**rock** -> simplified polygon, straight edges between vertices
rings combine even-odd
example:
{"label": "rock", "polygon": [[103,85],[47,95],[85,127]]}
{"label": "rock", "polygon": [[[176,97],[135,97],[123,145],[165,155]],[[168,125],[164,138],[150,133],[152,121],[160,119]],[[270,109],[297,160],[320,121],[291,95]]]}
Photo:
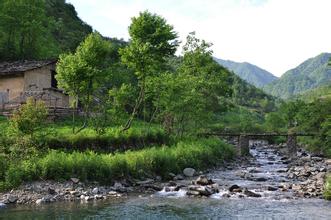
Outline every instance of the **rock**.
{"label": "rock", "polygon": [[196,171],[195,169],[191,168],[186,168],[183,170],[183,174],[187,177],[193,177],[195,175]]}
{"label": "rock", "polygon": [[11,203],[16,203],[18,199],[18,197],[13,195],[10,195],[8,198],[8,202]]}
{"label": "rock", "polygon": [[177,183],[173,181],[169,181],[167,184],[167,186],[177,186]]}
{"label": "rock", "polygon": [[85,195],[81,195],[80,198],[81,200],[85,200]]}
{"label": "rock", "polygon": [[226,193],[221,196],[225,198],[230,198],[231,196],[227,193]]}
{"label": "rock", "polygon": [[206,176],[202,175],[198,177],[195,182],[196,184],[204,186],[207,185],[213,184],[214,183],[210,178],[209,180]]}
{"label": "rock", "polygon": [[331,159],[326,159],[328,160],[325,160],[326,165],[331,165]]}
{"label": "rock", "polygon": [[159,182],[162,181],[162,177],[161,176],[157,176],[156,175],[155,180]]}
{"label": "rock", "polygon": [[266,190],[271,191],[276,191],[279,189],[277,187],[269,186],[268,187],[267,185]]}
{"label": "rock", "polygon": [[255,193],[251,191],[249,191],[249,190],[245,188],[243,192],[246,196],[251,197],[261,197],[261,195],[257,193]]}
{"label": "rock", "polygon": [[184,180],[184,177],[180,174],[176,175],[173,179],[174,180]]}
{"label": "rock", "polygon": [[192,190],[188,190],[186,193],[186,195],[191,196],[199,196],[200,194],[200,192]]}
{"label": "rock", "polygon": [[255,178],[255,180],[260,182],[264,182],[268,180],[268,178],[264,177],[259,177]]}
{"label": "rock", "polygon": [[118,189],[123,187],[122,183],[118,182],[115,182],[113,186],[115,189]]}
{"label": "rock", "polygon": [[176,175],[174,173],[168,173],[168,175],[172,180]]}
{"label": "rock", "polygon": [[48,193],[52,195],[56,194],[56,193],[55,189],[54,189],[50,187],[48,189]]}
{"label": "rock", "polygon": [[311,159],[318,162],[323,161],[323,158],[319,157],[318,157],[314,156],[316,157],[311,157]]}
{"label": "rock", "polygon": [[138,185],[142,185],[154,183],[154,180],[152,179],[147,179],[143,181],[138,181],[137,183]]}
{"label": "rock", "polygon": [[0,209],[5,207],[7,205],[1,202],[0,203]]}
{"label": "rock", "polygon": [[231,192],[232,192],[236,189],[241,189],[238,185],[235,184],[233,185],[229,188],[230,193]]}
{"label": "rock", "polygon": [[242,189],[240,188],[236,188],[238,189],[233,189],[233,191],[231,192],[237,193],[241,193],[242,191]]}
{"label": "rock", "polygon": [[98,194],[99,192],[99,190],[96,186],[94,189],[93,187],[92,194]]}
{"label": "rock", "polygon": [[40,199],[37,199],[35,203],[38,204],[42,204],[46,203],[46,199],[44,197]]}
{"label": "rock", "polygon": [[77,184],[81,181],[77,178],[70,178],[70,180],[75,184]]}
{"label": "rock", "polygon": [[85,196],[85,201],[90,201],[94,199],[94,197],[92,196]]}

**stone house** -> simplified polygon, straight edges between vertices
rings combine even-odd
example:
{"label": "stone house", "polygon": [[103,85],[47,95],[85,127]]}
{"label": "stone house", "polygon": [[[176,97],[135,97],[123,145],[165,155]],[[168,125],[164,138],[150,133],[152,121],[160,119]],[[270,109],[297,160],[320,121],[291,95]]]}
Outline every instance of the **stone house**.
{"label": "stone house", "polygon": [[24,103],[28,97],[33,97],[36,99],[40,99],[44,101],[48,107],[63,108],[69,108],[69,96],[57,87],[57,82],[55,78],[56,72],[55,73],[56,61],[54,60],[43,60],[41,61],[22,61],[6,62],[0,63],[0,109],[12,109]]}

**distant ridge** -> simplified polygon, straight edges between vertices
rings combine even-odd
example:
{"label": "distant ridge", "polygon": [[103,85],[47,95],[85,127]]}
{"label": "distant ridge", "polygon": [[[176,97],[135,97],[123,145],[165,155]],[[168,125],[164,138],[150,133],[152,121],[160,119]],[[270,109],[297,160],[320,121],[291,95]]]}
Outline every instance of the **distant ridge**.
{"label": "distant ridge", "polygon": [[277,79],[278,78],[269,72],[255,65],[245,62],[239,63],[241,62],[236,62],[229,60],[225,60],[217,58],[214,58],[215,61],[219,63],[219,64],[232,71],[242,79],[251,84],[259,88],[261,88]]}

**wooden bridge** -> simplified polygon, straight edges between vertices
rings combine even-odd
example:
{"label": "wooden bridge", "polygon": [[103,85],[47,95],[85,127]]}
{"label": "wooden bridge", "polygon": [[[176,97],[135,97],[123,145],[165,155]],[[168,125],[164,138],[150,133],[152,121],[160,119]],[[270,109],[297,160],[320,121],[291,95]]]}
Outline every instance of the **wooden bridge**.
{"label": "wooden bridge", "polygon": [[229,137],[237,137],[238,139],[238,150],[241,156],[242,155],[248,155],[249,153],[249,140],[263,139],[267,139],[273,137],[287,137],[287,145],[289,153],[289,154],[293,155],[296,154],[297,150],[297,137],[300,136],[315,136],[318,134],[308,133],[278,133],[274,132],[266,133],[225,133],[219,132],[221,133],[214,132],[216,133],[205,133],[202,135],[208,136]]}

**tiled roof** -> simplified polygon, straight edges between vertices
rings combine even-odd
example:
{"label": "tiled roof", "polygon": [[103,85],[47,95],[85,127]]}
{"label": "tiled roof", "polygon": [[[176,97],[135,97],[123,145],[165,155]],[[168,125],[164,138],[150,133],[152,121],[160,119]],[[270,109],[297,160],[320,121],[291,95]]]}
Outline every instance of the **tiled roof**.
{"label": "tiled roof", "polygon": [[0,76],[8,75],[25,72],[25,71],[34,69],[38,68],[54,63],[56,63],[56,60],[45,60],[35,61],[37,60],[32,61],[28,61],[24,60],[24,61],[3,62],[0,62]]}

